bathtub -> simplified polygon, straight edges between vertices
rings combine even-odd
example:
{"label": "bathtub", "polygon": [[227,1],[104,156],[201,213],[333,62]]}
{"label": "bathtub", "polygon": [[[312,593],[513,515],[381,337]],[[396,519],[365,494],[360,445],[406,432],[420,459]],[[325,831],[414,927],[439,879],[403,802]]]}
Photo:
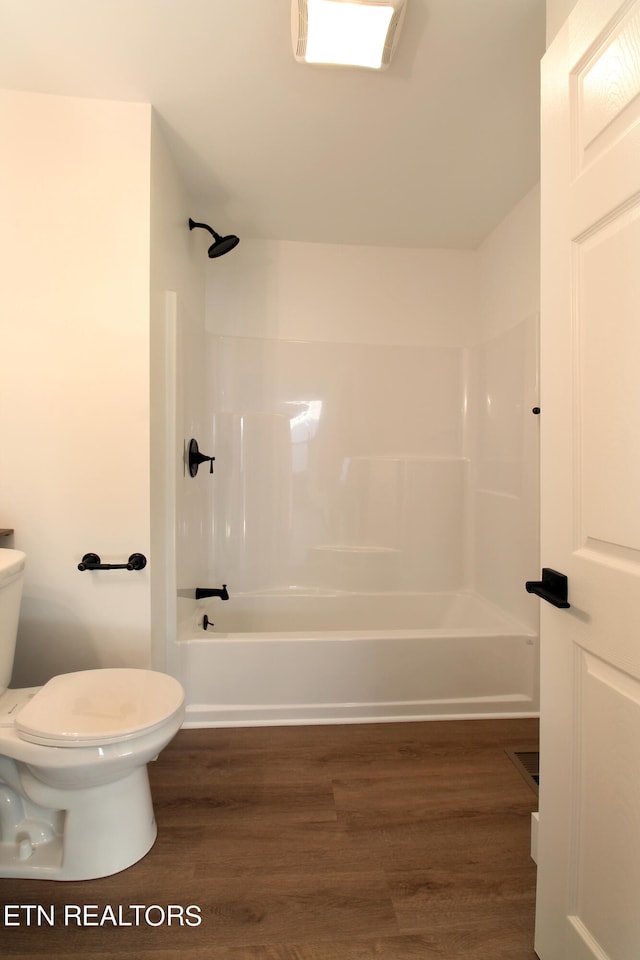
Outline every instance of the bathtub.
{"label": "bathtub", "polygon": [[[186,635],[178,642],[180,675],[187,695],[186,726],[191,727],[507,717],[537,716],[537,635],[482,598],[470,593],[422,593],[356,594],[291,591],[238,595],[227,601],[213,600],[199,607]],[[202,625],[205,613],[210,622],[205,632]]]}

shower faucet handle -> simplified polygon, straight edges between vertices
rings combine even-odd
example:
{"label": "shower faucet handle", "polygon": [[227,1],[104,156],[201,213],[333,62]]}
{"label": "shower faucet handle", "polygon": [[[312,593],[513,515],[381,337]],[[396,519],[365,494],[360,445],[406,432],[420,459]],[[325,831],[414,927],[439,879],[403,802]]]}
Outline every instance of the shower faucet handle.
{"label": "shower faucet handle", "polygon": [[202,454],[199,450],[197,440],[191,439],[189,443],[188,452],[188,461],[189,473],[192,478],[197,475],[199,466],[205,462],[210,462],[210,473],[213,474],[213,463],[215,457]]}

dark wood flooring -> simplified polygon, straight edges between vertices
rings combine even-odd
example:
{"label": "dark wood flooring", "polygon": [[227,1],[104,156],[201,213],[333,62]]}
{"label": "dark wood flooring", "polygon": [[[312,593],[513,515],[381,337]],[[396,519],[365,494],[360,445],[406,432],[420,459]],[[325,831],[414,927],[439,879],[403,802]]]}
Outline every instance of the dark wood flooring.
{"label": "dark wood flooring", "polygon": [[[0,880],[0,955],[4,957],[105,960],[311,960],[533,960],[535,867],[530,858],[530,814],[538,800],[504,751],[508,749],[538,749],[536,720],[501,720],[197,730],[183,730],[149,769],[160,836],[152,850],[140,863],[113,877],[81,883]],[[19,927],[5,924],[4,905],[41,905],[55,912],[55,925],[26,923],[26,912]],[[89,905],[88,918],[95,923],[111,907],[104,924],[95,926],[63,925],[64,909]],[[152,908],[140,924],[135,926],[133,904]],[[200,915],[198,927],[186,922]]]}

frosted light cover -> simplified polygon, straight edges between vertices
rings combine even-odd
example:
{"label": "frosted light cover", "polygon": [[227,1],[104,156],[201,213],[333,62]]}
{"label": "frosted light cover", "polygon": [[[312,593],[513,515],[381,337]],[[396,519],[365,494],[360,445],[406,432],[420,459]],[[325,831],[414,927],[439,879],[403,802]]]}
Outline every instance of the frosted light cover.
{"label": "frosted light cover", "polygon": [[404,0],[372,0],[368,2],[345,0],[292,0],[292,27],[294,51],[297,59],[310,63],[320,63],[358,66],[378,69],[388,65],[395,42],[404,6]]}

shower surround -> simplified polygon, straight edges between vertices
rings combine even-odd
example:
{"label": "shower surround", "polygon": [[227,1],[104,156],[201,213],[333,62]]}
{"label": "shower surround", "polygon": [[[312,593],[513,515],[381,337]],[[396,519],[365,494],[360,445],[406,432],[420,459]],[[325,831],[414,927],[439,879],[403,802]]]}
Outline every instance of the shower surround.
{"label": "shower surround", "polygon": [[[426,284],[433,309],[426,318],[417,290],[410,291],[414,316],[382,325],[379,277],[342,279],[341,317],[324,311],[320,292],[314,310],[295,313],[296,295],[288,288],[277,328],[247,297],[224,311],[225,292],[218,287],[205,338],[181,345],[191,370],[202,369],[201,388],[183,394],[182,433],[197,429],[200,445],[216,456],[214,474],[180,479],[178,546],[179,625],[176,668],[187,692],[187,725],[531,715],[537,711],[537,607],[522,586],[533,564],[536,569],[537,422],[530,409],[536,404],[536,313],[519,319],[491,336],[471,339],[469,320],[477,300],[460,281],[470,278],[470,259],[430,259],[431,276],[413,270],[413,282]],[[189,601],[189,587],[227,584],[231,600]],[[352,312],[346,293],[359,287],[371,309]],[[241,280],[230,269],[226,296]],[[292,262],[290,277],[301,275]]]}
{"label": "shower surround", "polygon": [[212,531],[211,576],[225,579],[233,593],[288,589],[292,587],[348,591],[457,590],[464,581],[464,546],[468,463],[463,450],[464,354],[459,349],[232,338],[210,336],[207,353],[217,477],[212,487]]}

